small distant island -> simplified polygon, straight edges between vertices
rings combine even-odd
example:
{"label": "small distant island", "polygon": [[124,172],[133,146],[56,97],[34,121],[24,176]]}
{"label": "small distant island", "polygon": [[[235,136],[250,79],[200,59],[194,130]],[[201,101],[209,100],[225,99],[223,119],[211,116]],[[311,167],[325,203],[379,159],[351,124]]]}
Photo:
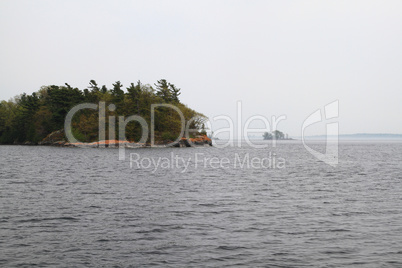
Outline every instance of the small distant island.
{"label": "small distant island", "polygon": [[[193,131],[188,139],[182,139],[175,145],[179,147],[186,147],[190,144],[212,144],[211,140],[206,135],[204,124],[207,118],[202,114],[188,107],[179,100],[181,89],[161,78],[152,86],[148,84],[142,84],[139,80],[136,84],[132,83],[125,89],[120,81],[113,83],[111,88],[107,88],[105,85],[99,86],[95,80],[90,80],[88,88],[81,90],[66,83],[61,86],[53,85],[41,87],[39,91],[29,94],[24,93],[11,100],[0,102],[0,144],[74,146],[74,143],[69,143],[64,132],[65,119],[70,110],[78,104],[87,103],[95,104],[100,107],[100,103],[104,103],[105,111],[101,114],[100,109],[81,109],[72,118],[71,127],[72,133],[79,143],[91,144],[95,146],[102,144],[110,145],[125,142],[136,143],[141,139],[143,130],[140,123],[134,120],[126,124],[124,141],[118,141],[119,129],[119,116],[126,118],[133,115],[143,118],[148,127],[154,122],[153,135],[155,145],[170,144],[179,138],[183,121]],[[106,132],[104,137],[99,137],[99,130],[100,120],[104,120]],[[151,104],[167,104],[154,109],[153,122],[151,116]],[[145,146],[150,144],[151,134],[143,144]],[[176,107],[176,111],[168,106],[170,105]],[[177,111],[181,111],[181,117]]]}
{"label": "small distant island", "polygon": [[278,130],[275,130],[270,133],[271,132],[266,132],[262,135],[264,140],[293,140],[293,139],[288,137],[288,135]]}

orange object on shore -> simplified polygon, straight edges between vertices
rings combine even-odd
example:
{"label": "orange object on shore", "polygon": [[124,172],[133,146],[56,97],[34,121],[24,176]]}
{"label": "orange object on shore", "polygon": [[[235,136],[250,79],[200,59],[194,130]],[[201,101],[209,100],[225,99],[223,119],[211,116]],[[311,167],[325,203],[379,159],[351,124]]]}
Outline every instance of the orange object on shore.
{"label": "orange object on shore", "polygon": [[201,135],[203,136],[198,136],[195,138],[190,138],[189,140],[194,143],[195,142],[203,142],[207,141],[209,142],[212,140],[205,135]]}

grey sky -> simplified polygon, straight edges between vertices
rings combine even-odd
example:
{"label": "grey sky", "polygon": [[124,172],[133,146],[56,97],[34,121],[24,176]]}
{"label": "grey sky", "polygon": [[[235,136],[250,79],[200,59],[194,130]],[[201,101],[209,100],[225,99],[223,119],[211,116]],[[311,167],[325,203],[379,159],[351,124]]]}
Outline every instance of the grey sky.
{"label": "grey sky", "polygon": [[[243,122],[250,116],[258,114],[268,117],[284,115],[288,118],[279,124],[278,129],[299,137],[302,123],[312,112],[335,100],[339,100],[339,127],[341,133],[402,133],[402,1],[56,1],[30,1],[2,0],[0,4],[0,99],[8,99],[20,93],[37,91],[42,85],[62,85],[66,82],[75,87],[86,88],[90,79],[109,86],[119,79],[125,86],[140,79],[144,83],[152,83],[163,77],[182,89],[181,101],[212,118],[217,115],[225,114],[235,118],[237,100],[243,101]],[[309,134],[325,134],[325,126],[319,123]]]}

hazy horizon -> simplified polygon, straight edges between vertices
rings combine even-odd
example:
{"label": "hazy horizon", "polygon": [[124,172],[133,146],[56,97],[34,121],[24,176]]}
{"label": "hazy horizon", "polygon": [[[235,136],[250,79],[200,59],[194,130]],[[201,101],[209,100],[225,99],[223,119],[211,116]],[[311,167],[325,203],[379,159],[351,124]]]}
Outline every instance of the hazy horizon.
{"label": "hazy horizon", "polygon": [[[279,124],[278,129],[292,136],[300,136],[303,121],[315,111],[334,101],[339,101],[339,117],[331,121],[339,122],[339,134],[370,133],[402,133],[401,79],[402,63],[402,37],[399,33],[402,28],[401,1],[338,1],[334,2],[306,1],[301,2],[287,1],[266,2],[262,1],[200,1],[196,2],[180,1],[114,1],[23,1],[0,1],[0,36],[1,40],[0,99],[7,100],[24,92],[31,94],[44,85],[69,85],[82,89],[86,88],[91,78],[111,89],[111,83],[120,80],[125,87],[138,80],[151,85],[162,77],[182,89],[181,102],[213,119],[217,115],[229,115],[236,122],[237,101],[242,103],[242,125],[250,116],[261,115],[269,119],[273,116],[287,115]],[[310,127],[305,135],[325,135],[325,121]],[[214,122],[214,129],[226,126],[221,122]]]}

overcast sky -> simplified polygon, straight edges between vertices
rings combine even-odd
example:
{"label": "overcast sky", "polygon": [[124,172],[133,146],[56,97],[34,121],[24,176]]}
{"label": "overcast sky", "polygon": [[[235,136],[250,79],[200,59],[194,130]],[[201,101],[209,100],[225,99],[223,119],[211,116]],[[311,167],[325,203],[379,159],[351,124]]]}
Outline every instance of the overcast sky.
{"label": "overcast sky", "polygon": [[[295,136],[300,136],[302,122],[313,112],[331,102],[339,100],[339,128],[341,133],[402,133],[402,1],[187,1],[40,1],[1,0],[0,5],[0,99],[7,100],[23,92],[32,93],[44,85],[62,85],[66,82],[81,89],[86,88],[91,78],[109,87],[118,79],[126,86],[138,80],[152,84],[162,77],[182,89],[181,101],[211,118],[220,115],[228,115],[235,120],[237,101],[242,101],[243,122],[252,115],[262,115],[271,120],[271,116],[286,115],[287,119],[280,122],[278,129]],[[309,134],[325,134],[325,126],[323,122],[313,127]],[[215,128],[223,123],[216,122]]]}

